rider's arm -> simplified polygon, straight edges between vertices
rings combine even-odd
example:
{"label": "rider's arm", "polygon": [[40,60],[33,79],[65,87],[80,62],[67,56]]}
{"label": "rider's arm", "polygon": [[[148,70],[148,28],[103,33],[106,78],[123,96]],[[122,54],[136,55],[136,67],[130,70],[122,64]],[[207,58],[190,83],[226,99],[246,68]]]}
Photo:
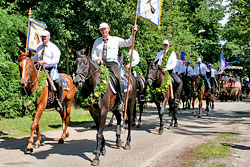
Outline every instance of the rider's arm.
{"label": "rider's arm", "polygon": [[102,42],[101,38],[97,38],[99,39],[96,39],[94,43],[92,48],[91,57],[94,62],[97,62],[98,59],[102,59],[101,58],[99,55],[100,50],[100,46],[102,43],[100,42]]}
{"label": "rider's arm", "polygon": [[177,63],[176,55],[177,54],[173,51],[169,57],[168,60],[168,62],[165,68],[167,68],[167,70],[173,70]]}

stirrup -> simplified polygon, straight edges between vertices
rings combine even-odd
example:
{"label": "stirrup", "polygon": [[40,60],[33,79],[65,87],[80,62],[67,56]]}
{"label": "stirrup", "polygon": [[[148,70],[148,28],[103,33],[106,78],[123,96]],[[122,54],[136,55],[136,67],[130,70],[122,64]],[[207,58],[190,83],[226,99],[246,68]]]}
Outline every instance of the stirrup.
{"label": "stirrup", "polygon": [[56,107],[56,110],[59,111],[63,111],[63,108],[59,100],[60,99],[57,99],[57,103],[58,103]]}
{"label": "stirrup", "polygon": [[124,104],[122,100],[121,102],[118,106],[117,110],[122,111],[124,111]]}
{"label": "stirrup", "polygon": [[145,100],[145,96],[144,95],[140,95],[139,99],[140,97],[140,101],[144,102]]}

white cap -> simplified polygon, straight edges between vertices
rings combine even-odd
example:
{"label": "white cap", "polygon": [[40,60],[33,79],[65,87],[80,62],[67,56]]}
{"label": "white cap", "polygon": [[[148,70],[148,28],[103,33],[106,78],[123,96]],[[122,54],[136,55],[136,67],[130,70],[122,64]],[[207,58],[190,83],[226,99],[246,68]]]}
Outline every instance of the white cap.
{"label": "white cap", "polygon": [[163,43],[163,45],[169,45],[169,41],[168,40],[164,40]]}
{"label": "white cap", "polygon": [[201,58],[197,58],[196,62],[198,62],[202,61]]}
{"label": "white cap", "polygon": [[99,29],[104,28],[109,28],[109,25],[106,23],[104,22],[100,24]]}
{"label": "white cap", "polygon": [[43,32],[42,30],[41,36],[50,36],[50,32],[46,30],[44,30]]}

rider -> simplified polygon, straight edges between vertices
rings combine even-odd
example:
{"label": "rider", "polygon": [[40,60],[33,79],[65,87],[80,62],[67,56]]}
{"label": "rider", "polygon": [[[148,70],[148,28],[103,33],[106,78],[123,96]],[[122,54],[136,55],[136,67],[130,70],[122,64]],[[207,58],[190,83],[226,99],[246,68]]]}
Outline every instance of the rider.
{"label": "rider", "polygon": [[208,95],[211,95],[211,86],[209,81],[206,75],[207,67],[204,63],[203,64],[201,58],[197,58],[196,64],[197,63],[194,67],[194,75],[200,75],[205,81],[206,93],[207,91]]}
{"label": "rider", "polygon": [[216,92],[219,93],[218,88],[218,83],[215,77],[215,75],[217,75],[221,73],[212,68],[212,64],[210,63],[208,63],[208,67],[207,71],[208,79],[211,78],[211,82],[213,82],[215,84],[216,88]]}
{"label": "rider", "polygon": [[103,36],[95,40],[92,50],[92,55],[91,53],[92,59],[93,61],[100,65],[103,64],[111,70],[119,81],[120,88],[121,102],[119,107],[118,110],[123,110],[124,106],[124,85],[122,79],[123,72],[121,67],[118,61],[118,51],[120,47],[127,47],[132,45],[133,38],[133,34],[137,31],[137,26],[135,26],[134,25],[132,34],[129,39],[126,40],[116,36],[110,36],[109,34],[110,30],[110,26],[106,23],[104,22],[100,24],[99,28],[100,32]]}
{"label": "rider", "polygon": [[[155,62],[158,61],[158,65],[162,66],[160,65],[163,63],[167,65],[164,65],[163,70],[164,72],[168,71],[172,78],[173,78],[174,82],[176,85],[176,89],[174,95],[174,101],[176,106],[178,106],[179,102],[178,100],[179,98],[182,87],[182,83],[181,80],[175,72],[174,69],[177,63],[176,53],[175,52],[173,47],[170,47],[169,41],[168,40],[164,40],[163,43],[162,48],[163,46],[163,50],[159,51],[157,54],[156,59],[155,57]],[[165,56],[167,56],[167,62],[163,62]]]}
{"label": "rider", "polygon": [[186,66],[184,67],[182,72],[184,75],[185,76],[189,78],[193,75],[193,68],[190,66],[191,62],[189,59],[186,63]]}
{"label": "rider", "polygon": [[[145,101],[144,88],[142,81],[140,78],[140,76],[136,70],[133,70],[132,72],[135,77],[139,83],[139,93],[140,101]],[[140,60],[139,53],[135,50],[133,50],[133,57],[132,61],[131,66],[134,67],[138,65]],[[132,46],[130,46],[129,45],[128,50],[129,55],[131,55],[132,50]],[[127,69],[129,69],[130,65],[130,63],[126,64],[124,67]],[[123,63],[125,63],[124,61]]]}
{"label": "rider", "polygon": [[33,58],[34,62],[36,62],[40,65],[44,67],[49,73],[52,81],[54,81],[54,84],[57,90],[56,92],[57,94],[57,101],[58,103],[55,110],[60,111],[62,110],[62,101],[63,89],[61,81],[58,70],[57,69],[57,65],[59,62],[61,53],[59,49],[55,44],[50,41],[51,35],[50,37],[50,32],[46,30],[44,30],[41,34],[43,44],[39,45],[36,51],[36,53],[34,57]]}

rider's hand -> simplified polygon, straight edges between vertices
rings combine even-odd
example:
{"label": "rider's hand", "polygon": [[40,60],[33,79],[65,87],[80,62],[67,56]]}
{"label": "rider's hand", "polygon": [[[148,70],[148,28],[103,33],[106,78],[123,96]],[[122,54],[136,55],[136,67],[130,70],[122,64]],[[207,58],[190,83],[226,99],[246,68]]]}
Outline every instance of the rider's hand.
{"label": "rider's hand", "polygon": [[169,70],[167,68],[163,68],[164,73],[165,72]]}
{"label": "rider's hand", "polygon": [[134,24],[132,33],[135,34],[133,33],[137,32],[138,28],[138,27],[139,26],[135,25]]}
{"label": "rider's hand", "polygon": [[128,64],[124,67],[127,69],[129,69],[130,65]]}
{"label": "rider's hand", "polygon": [[42,66],[47,63],[44,61],[38,61],[37,63]]}
{"label": "rider's hand", "polygon": [[100,58],[97,59],[97,64],[102,65],[103,64],[103,60]]}

